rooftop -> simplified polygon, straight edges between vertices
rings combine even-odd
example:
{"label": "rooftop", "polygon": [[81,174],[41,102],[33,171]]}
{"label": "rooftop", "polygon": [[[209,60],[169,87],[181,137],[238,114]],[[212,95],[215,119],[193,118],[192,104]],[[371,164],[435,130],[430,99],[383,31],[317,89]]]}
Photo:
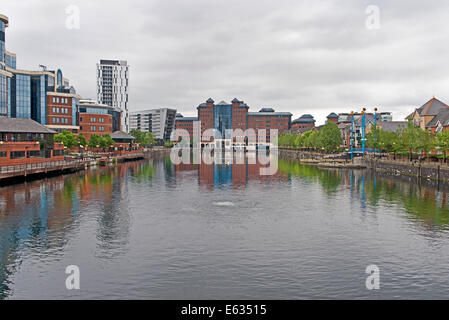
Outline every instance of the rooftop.
{"label": "rooftop", "polygon": [[115,140],[116,139],[126,139],[132,140],[136,139],[132,136],[122,131],[116,131],[111,134],[111,138]]}
{"label": "rooftop", "polygon": [[272,108],[263,108],[258,111],[260,112],[274,112],[276,111]]}
{"label": "rooftop", "polygon": [[9,18],[7,16],[0,14],[0,20],[4,22],[6,27],[8,27],[9,22]]}
{"label": "rooftop", "polygon": [[446,126],[449,125],[449,108],[442,108],[438,113],[426,126],[426,127],[432,128],[430,127],[435,127],[439,124],[437,123],[441,123],[442,126]]}
{"label": "rooftop", "polygon": [[180,117],[176,118],[176,121],[198,121],[198,118],[196,117]]}
{"label": "rooftop", "polygon": [[382,122],[382,130],[390,132],[398,132],[398,130],[403,129],[406,127],[408,122],[406,121],[386,121]]}
{"label": "rooftop", "polygon": [[[432,98],[423,105],[415,110],[420,116],[424,116],[437,115],[442,108],[449,108],[449,106],[444,103],[436,98]],[[407,117],[408,118],[414,115],[413,114],[413,113]]]}
{"label": "rooftop", "polygon": [[316,122],[313,117],[313,116],[309,114],[305,114],[300,117],[294,120],[292,123],[314,123]]}
{"label": "rooftop", "polygon": [[12,118],[1,116],[0,119],[0,132],[5,133],[26,133],[49,134],[55,134],[56,132],[42,125],[35,121],[30,119]]}

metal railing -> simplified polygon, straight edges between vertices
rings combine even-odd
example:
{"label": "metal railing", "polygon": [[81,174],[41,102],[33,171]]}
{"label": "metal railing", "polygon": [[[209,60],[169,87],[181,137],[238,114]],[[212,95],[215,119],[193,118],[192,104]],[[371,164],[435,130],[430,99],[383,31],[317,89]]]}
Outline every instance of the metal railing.
{"label": "metal railing", "polygon": [[41,169],[53,169],[62,166],[75,166],[85,162],[82,160],[69,160],[71,161],[64,160],[60,160],[58,161],[44,162],[19,165],[4,166],[0,166],[0,174],[5,173],[23,172],[28,170]]}

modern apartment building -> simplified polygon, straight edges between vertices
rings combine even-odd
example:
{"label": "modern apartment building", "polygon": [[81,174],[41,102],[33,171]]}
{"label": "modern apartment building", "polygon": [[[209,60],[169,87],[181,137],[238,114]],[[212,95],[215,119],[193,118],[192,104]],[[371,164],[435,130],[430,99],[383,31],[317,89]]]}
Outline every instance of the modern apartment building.
{"label": "modern apartment building", "polygon": [[140,111],[130,112],[130,130],[135,129],[145,132],[151,132],[155,135],[156,139],[165,141],[169,141],[175,124],[176,109],[163,108],[155,109]]}
{"label": "modern apartment building", "polygon": [[76,117],[79,98],[74,88],[70,86],[68,78],[63,77],[61,69],[51,70],[47,70],[47,67],[43,66],[41,71],[29,71],[17,69],[16,60],[16,55],[6,50],[5,39],[5,31],[8,26],[9,21],[8,17],[0,14],[0,116],[6,116],[12,118],[16,118],[31,119],[58,131],[62,129],[76,130]]}
{"label": "modern apartment building", "polygon": [[126,61],[112,60],[101,60],[97,65],[97,99],[98,103],[120,108],[122,112],[122,122],[121,126],[123,131],[130,132],[129,121],[129,66]]}

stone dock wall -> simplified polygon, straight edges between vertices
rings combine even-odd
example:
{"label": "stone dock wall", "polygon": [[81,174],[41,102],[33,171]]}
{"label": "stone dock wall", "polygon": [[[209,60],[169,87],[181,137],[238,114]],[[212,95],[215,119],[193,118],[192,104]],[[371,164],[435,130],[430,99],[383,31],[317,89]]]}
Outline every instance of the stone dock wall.
{"label": "stone dock wall", "polygon": [[[415,162],[396,160],[387,160],[371,158],[356,158],[355,163],[363,165],[369,169],[390,174],[398,175],[402,175],[438,181],[444,181],[449,182],[449,165],[438,163],[432,163],[415,161]],[[280,159],[301,161],[301,159],[311,159],[322,160],[329,156],[322,153],[288,149],[279,149],[279,155]]]}

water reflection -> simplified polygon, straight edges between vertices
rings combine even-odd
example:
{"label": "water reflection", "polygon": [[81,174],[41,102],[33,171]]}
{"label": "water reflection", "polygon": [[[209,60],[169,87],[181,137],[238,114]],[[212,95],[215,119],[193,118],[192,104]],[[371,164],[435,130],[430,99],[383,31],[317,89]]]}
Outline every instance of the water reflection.
{"label": "water reflection", "polygon": [[441,182],[422,180],[415,178],[403,176],[395,176],[377,173],[365,170],[341,170],[323,169],[313,166],[304,165],[294,162],[279,160],[279,171],[298,178],[312,181],[320,184],[323,190],[329,197],[347,188],[350,192],[350,198],[359,202],[362,214],[367,205],[374,207],[379,206],[381,202],[391,205],[396,205],[404,209],[409,214],[408,218],[421,223],[425,226],[431,229],[437,227],[447,228],[449,224],[449,209],[448,202],[449,184]]}
{"label": "water reflection", "polygon": [[[354,214],[364,215],[367,210],[379,210],[392,207],[406,214],[402,217],[428,236],[449,229],[448,185],[406,177],[400,177],[376,174],[370,171],[333,170],[304,165],[294,162],[279,160],[279,169],[275,175],[269,176],[261,174],[262,164],[225,162],[221,164],[173,165],[168,157],[159,161],[146,161],[121,164],[115,167],[104,167],[69,176],[63,176],[0,188],[0,300],[13,294],[14,284],[10,281],[25,259],[50,255],[54,260],[61,256],[72,239],[87,227],[92,229],[95,252],[94,258],[112,260],[124,255],[130,250],[130,240],[133,232],[132,221],[134,212],[130,210],[129,200],[138,187],[143,193],[156,190],[169,191],[178,187],[196,184],[200,192],[208,192],[217,189],[243,190],[251,188],[252,184],[260,185],[256,192],[263,192],[265,184],[282,185],[282,193],[298,184],[302,186],[301,190],[320,189],[323,195],[322,201],[332,200],[339,196],[341,201],[351,202]],[[269,196],[275,196],[271,187]],[[152,205],[150,201],[141,205]],[[227,202],[219,202],[224,206]]]}
{"label": "water reflection", "polygon": [[130,217],[127,206],[120,200],[127,195],[127,184],[123,182],[129,174],[142,181],[152,178],[152,163],[127,163],[116,167],[105,167],[70,176],[62,176],[0,188],[0,299],[6,298],[11,292],[9,278],[20,266],[22,258],[27,255],[50,253],[56,255],[64,250],[64,246],[70,239],[71,232],[75,232],[85,212],[89,206],[95,206],[99,215],[95,217],[97,223],[96,235],[98,251],[97,255],[109,257],[112,253],[117,254],[118,250],[110,250],[117,247],[125,250],[128,243],[130,228]]}

